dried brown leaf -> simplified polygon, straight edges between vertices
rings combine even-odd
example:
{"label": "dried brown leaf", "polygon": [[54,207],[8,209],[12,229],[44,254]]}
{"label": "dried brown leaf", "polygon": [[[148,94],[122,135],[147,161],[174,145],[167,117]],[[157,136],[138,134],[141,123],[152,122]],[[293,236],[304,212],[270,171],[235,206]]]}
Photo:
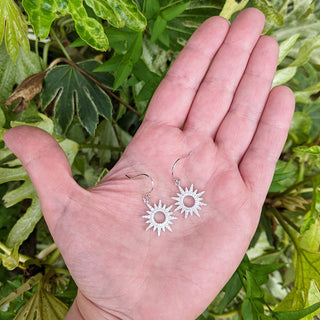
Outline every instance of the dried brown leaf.
{"label": "dried brown leaf", "polygon": [[43,80],[48,70],[43,71],[38,73],[30,76],[20,83],[5,103],[5,107],[10,105],[17,100],[19,101],[14,108],[12,112],[19,114],[26,110],[30,102],[37,94],[41,92],[43,85]]}

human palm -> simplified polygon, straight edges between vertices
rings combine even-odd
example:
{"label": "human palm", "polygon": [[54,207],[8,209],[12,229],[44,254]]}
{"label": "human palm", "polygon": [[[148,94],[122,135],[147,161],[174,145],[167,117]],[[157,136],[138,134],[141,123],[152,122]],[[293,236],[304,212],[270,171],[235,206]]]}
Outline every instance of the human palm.
{"label": "human palm", "polygon": [[[51,232],[79,289],[75,306],[66,318],[77,319],[81,316],[86,319],[195,319],[218,293],[240,263],[258,224],[260,211],[272,178],[274,167],[285,141],[293,110],[294,99],[290,90],[285,87],[270,89],[277,62],[278,46],[272,38],[260,36],[264,22],[263,14],[254,9],[248,9],[240,13],[231,26],[223,18],[215,17],[208,20],[197,30],[179,56],[154,95],[142,125],[119,161],[98,186],[85,190],[74,183],[68,163],[61,149],[51,137],[39,129],[23,127],[13,128],[5,136],[6,142],[22,161],[28,171],[40,197],[43,212]],[[181,157],[185,157],[175,166],[174,175],[179,177],[183,188],[193,186],[200,191],[205,191],[199,217],[193,214],[186,219],[177,211],[172,215],[178,218],[171,224],[172,231],[161,232],[160,238],[152,229],[145,231],[147,225],[142,217],[148,209],[142,198],[151,188],[151,182],[143,175],[129,180],[126,175],[133,177],[142,174],[148,175],[155,182],[149,205],[157,204],[160,200],[167,206],[172,205],[178,189],[171,175],[174,162]]]}

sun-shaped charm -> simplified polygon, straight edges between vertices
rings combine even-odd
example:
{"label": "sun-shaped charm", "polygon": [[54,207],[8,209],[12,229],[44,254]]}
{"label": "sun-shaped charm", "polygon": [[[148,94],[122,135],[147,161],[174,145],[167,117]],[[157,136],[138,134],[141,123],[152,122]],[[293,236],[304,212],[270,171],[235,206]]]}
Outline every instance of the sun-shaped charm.
{"label": "sun-shaped charm", "polygon": [[[172,197],[172,199],[178,201],[174,204],[178,206],[174,211],[181,210],[182,215],[184,212],[185,216],[186,220],[189,214],[192,216],[194,214],[200,217],[200,215],[198,211],[201,210],[201,206],[205,206],[208,205],[202,202],[203,198],[200,197],[206,192],[204,191],[197,193],[197,190],[193,190],[193,183],[188,191],[187,187],[184,191],[179,184],[178,186],[180,193],[181,194],[177,193],[177,197]],[[189,206],[185,204],[185,199],[190,197],[193,199],[193,203]]]}
{"label": "sun-shaped charm", "polygon": [[[150,210],[147,210],[148,215],[143,216],[143,218],[149,219],[145,222],[149,224],[149,226],[145,229],[148,230],[152,228],[153,228],[153,231],[157,230],[159,237],[161,231],[165,232],[166,228],[167,229],[172,232],[171,226],[170,226],[173,222],[171,221],[176,219],[178,218],[172,216],[173,212],[171,211],[172,205],[167,208],[166,209],[166,205],[162,205],[161,201],[160,199],[158,205],[154,203],[154,207],[148,204],[147,205]],[[161,222],[156,220],[157,219],[156,215],[160,216],[160,218],[163,218]]]}

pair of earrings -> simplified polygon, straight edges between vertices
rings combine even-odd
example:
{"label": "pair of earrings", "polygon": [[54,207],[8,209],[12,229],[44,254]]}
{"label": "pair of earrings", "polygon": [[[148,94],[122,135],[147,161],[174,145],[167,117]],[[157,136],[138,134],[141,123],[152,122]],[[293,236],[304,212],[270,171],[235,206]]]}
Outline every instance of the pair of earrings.
{"label": "pair of earrings", "polygon": [[[174,176],[174,170],[178,162],[182,159],[186,158],[190,156],[192,152],[191,152],[185,157],[181,157],[176,160],[173,165],[171,170],[172,178],[175,184],[180,191],[176,193],[176,197],[172,197],[171,199],[176,200],[175,204],[168,207],[159,200],[158,204],[150,205],[150,195],[154,188],[154,183],[152,179],[149,175],[145,174],[140,174],[132,178],[128,176],[127,177],[131,179],[135,178],[139,176],[145,176],[149,178],[152,184],[152,189],[148,193],[143,196],[143,200],[149,210],[146,211],[147,215],[144,215],[143,218],[147,219],[146,223],[149,224],[146,230],[153,229],[153,231],[157,231],[159,237],[162,230],[164,233],[166,229],[172,232],[171,226],[176,219],[178,218],[173,216],[176,211],[180,211],[181,214],[184,214],[185,219],[194,214],[200,217],[199,210],[201,210],[201,206],[205,206],[207,205],[201,201],[204,200],[200,197],[206,192],[204,191],[198,193],[198,190],[194,190],[194,186],[192,183],[189,189],[186,187],[184,191],[181,185],[181,180]],[[175,210],[173,212],[171,207],[176,206]],[[158,219],[160,215],[161,219]]]}

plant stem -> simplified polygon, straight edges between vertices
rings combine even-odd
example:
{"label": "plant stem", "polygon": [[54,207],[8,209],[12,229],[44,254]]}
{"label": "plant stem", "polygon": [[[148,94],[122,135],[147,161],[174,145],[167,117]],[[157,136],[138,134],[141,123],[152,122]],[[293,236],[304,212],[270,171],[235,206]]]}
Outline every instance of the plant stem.
{"label": "plant stem", "polygon": [[52,243],[52,244],[48,246],[44,249],[38,254],[37,255],[36,257],[41,260],[48,256],[51,253],[55,250],[57,249],[57,247],[55,243]]}
{"label": "plant stem", "polygon": [[218,319],[226,319],[234,317],[235,315],[239,315],[239,310],[234,310],[227,313],[221,314],[215,314],[211,312],[209,312],[212,316]]}
{"label": "plant stem", "polygon": [[300,232],[300,231],[299,227],[294,224],[291,220],[284,215],[281,215],[284,221],[294,229],[295,231]]}
{"label": "plant stem", "polygon": [[293,243],[295,248],[296,248],[297,252],[301,253],[299,252],[301,251],[296,237],[288,226],[283,217],[277,209],[273,207],[271,207],[271,211],[276,218],[279,222],[282,227],[289,236]]}
{"label": "plant stem", "polygon": [[315,175],[306,177],[304,180],[297,183],[293,185],[284,191],[280,193],[277,194],[277,197],[284,195],[285,195],[298,188],[310,182],[315,178],[320,176],[320,173],[316,174]]}
{"label": "plant stem", "polygon": [[71,57],[70,57],[65,48],[56,34],[53,28],[51,28],[51,33],[58,44],[60,48],[66,57],[69,61],[72,61]]}
{"label": "plant stem", "polygon": [[1,300],[0,303],[0,308],[2,307],[19,296],[20,295],[29,290],[42,279],[43,275],[40,273],[38,273],[38,274],[30,278],[29,280],[6,297]]}

